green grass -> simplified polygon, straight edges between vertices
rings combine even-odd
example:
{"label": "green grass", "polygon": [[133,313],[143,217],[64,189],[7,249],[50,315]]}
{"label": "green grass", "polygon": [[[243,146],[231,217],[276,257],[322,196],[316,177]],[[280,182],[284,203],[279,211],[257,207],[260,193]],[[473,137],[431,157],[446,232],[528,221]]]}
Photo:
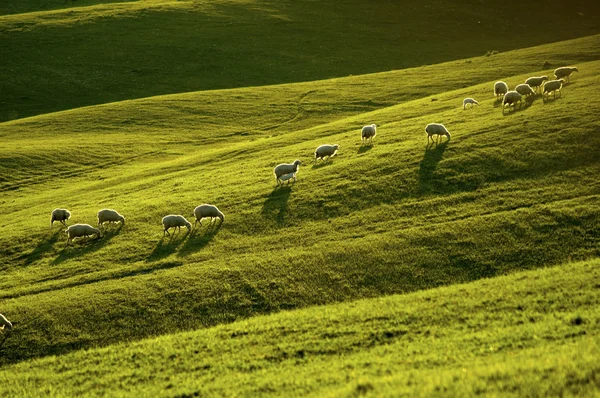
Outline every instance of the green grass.
{"label": "green grass", "polygon": [[[414,291],[599,256],[599,146],[598,93],[600,62],[598,35],[571,41],[420,68],[309,83],[182,94],[91,107],[2,123],[1,203],[5,214],[0,225],[0,297],[4,314],[14,321],[17,331],[2,348],[1,364],[159,335],[201,328],[282,310]],[[492,96],[493,81],[502,78],[512,86],[533,74],[548,73],[538,67],[546,59],[555,64],[577,64],[580,69],[558,100],[535,100],[531,106],[503,115]],[[101,240],[77,243],[65,249],[62,228],[48,229],[50,211],[57,206],[71,209],[74,222],[95,223],[95,213],[102,207],[116,208],[128,219],[124,229],[110,229]],[[160,219],[171,212],[190,216],[195,205],[206,202],[217,204],[227,216],[222,228],[162,238]],[[276,190],[272,169],[278,162],[304,160],[297,184]],[[450,143],[426,150],[425,124],[440,120],[454,133]],[[325,142],[341,144],[340,155],[324,165],[311,165],[313,148]],[[360,147],[360,126],[374,122],[380,125],[373,147]],[[465,95],[479,99],[482,106],[464,112],[461,105]]]}
{"label": "green grass", "polygon": [[595,0],[573,0],[566,7],[563,0],[539,0],[513,3],[448,1],[390,0],[365,1],[361,0],[340,1],[207,0],[185,1],[145,0],[107,4],[103,1],[30,0],[2,2],[0,13],[36,11],[22,14],[0,15],[0,121],[8,120],[85,106],[165,94],[308,81],[400,69],[483,55],[492,51],[504,51],[600,33],[600,11]]}
{"label": "green grass", "polygon": [[163,336],[158,338],[25,362],[0,369],[0,391],[11,396],[159,396],[306,396],[469,396],[478,395],[509,396],[595,396],[599,392],[600,318],[600,260],[564,265],[414,293],[279,313],[204,330]]}

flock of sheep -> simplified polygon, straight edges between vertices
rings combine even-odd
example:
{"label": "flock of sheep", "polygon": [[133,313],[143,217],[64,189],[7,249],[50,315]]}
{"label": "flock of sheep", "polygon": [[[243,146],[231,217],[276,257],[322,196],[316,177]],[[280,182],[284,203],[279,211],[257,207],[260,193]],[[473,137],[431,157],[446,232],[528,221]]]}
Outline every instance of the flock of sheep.
{"label": "flock of sheep", "polygon": [[[522,97],[530,98],[543,87],[542,96],[556,95],[556,90],[560,93],[564,83],[570,81],[569,77],[574,72],[578,72],[578,67],[560,67],[553,72],[557,80],[548,80],[548,76],[532,77],[528,78],[525,83],[517,85],[514,90],[509,90],[507,83],[500,81],[494,84],[494,93],[498,99],[502,95],[502,107],[503,113],[506,105],[516,107],[517,103],[522,104]],[[285,182],[296,181],[296,174],[301,164],[301,160],[297,160],[289,164],[285,163],[277,165],[274,170],[277,186],[281,185]],[[193,212],[195,219],[194,227],[198,223],[202,226],[201,219],[210,218],[210,226],[218,218],[222,224],[224,220],[224,215],[215,205],[203,204],[196,207]],[[88,224],[75,224],[68,227],[65,232],[68,236],[66,246],[75,238],[95,236],[101,238],[101,230]],[[190,232],[193,226],[183,215],[168,215],[162,218],[163,235],[170,235],[169,228],[180,231],[181,227],[186,227]],[[436,123],[431,123],[426,126],[425,131],[427,135],[427,145],[437,143],[440,138],[444,136],[449,140],[451,135],[444,125]],[[106,223],[118,223],[125,224],[125,217],[111,209],[102,209],[96,214],[99,228]],[[336,155],[340,145],[332,145],[326,144],[318,147],[314,153],[314,161],[320,160],[324,161]],[[375,124],[365,125],[361,130],[361,144],[371,144],[377,133],[377,128]],[[62,209],[54,209],[51,215],[51,227],[56,220],[66,226],[66,222],[71,216],[70,210]],[[12,330],[13,325],[4,315],[0,314],[0,329]],[[474,106],[479,104],[474,98],[464,98],[463,103],[463,110],[469,105]]]}

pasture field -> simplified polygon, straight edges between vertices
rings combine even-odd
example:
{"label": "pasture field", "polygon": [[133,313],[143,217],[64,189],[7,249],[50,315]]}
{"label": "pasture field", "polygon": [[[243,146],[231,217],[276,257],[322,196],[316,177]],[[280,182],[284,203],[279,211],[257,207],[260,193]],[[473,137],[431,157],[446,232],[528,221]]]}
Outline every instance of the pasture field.
{"label": "pasture field", "polygon": [[2,368],[0,372],[0,389],[11,396],[168,396],[178,397],[211,396],[467,396],[479,395],[547,397],[552,396],[597,396],[600,385],[600,294],[600,260],[563,265],[413,293],[278,313],[203,330],[165,335],[158,338],[34,360]]}
{"label": "pasture field", "polygon": [[[1,292],[4,313],[15,321],[16,330],[2,347],[3,365],[32,358],[210,326],[277,311],[420,290],[599,256],[599,139],[598,132],[599,36],[420,68],[307,83],[163,96],[84,108],[2,123],[2,205],[5,216],[0,224]],[[512,86],[529,76],[550,72],[539,68],[545,60],[557,65],[576,64],[581,68],[557,99],[535,98],[530,105],[503,113],[492,95],[493,82],[500,77]],[[63,227],[49,227],[49,214],[54,207],[67,207],[74,213],[70,222],[94,223],[99,208],[115,208],[128,218],[125,227],[108,227],[102,239],[64,247]],[[164,238],[159,220],[168,213],[191,215],[194,207],[202,202],[217,204],[227,217],[222,228],[201,227]],[[277,189],[271,169],[281,161],[303,160],[297,183]],[[424,126],[431,121],[443,122],[453,134],[449,143],[426,149]],[[339,155],[322,164],[312,165],[313,149],[326,142],[341,144]],[[380,125],[373,146],[360,146],[360,126],[374,122]],[[481,99],[480,106],[463,112],[461,104],[465,95]]]}
{"label": "pasture field", "polygon": [[173,93],[310,81],[408,68],[483,55],[494,50],[500,52],[600,33],[600,8],[594,0],[530,0],[519,2],[467,2],[459,0],[376,0],[366,2],[362,0],[229,0],[143,0],[126,2],[109,0],[4,0],[0,5],[0,121],[4,121],[84,106]]}

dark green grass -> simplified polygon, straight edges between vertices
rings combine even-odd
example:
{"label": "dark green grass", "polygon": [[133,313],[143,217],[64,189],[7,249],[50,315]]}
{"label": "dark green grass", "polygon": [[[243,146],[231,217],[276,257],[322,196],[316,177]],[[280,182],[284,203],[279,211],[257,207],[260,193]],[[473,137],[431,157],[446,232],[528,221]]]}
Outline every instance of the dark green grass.
{"label": "dark green grass", "polygon": [[600,11],[595,0],[572,0],[567,7],[562,0],[539,0],[514,3],[498,2],[430,1],[404,0],[400,3],[390,0],[366,1],[276,1],[260,0],[212,1],[141,1],[83,7],[47,12],[0,16],[0,121],[84,106],[171,93],[305,81],[399,69],[482,55],[494,50],[503,51],[600,33]]}
{"label": "dark green grass", "polygon": [[[172,334],[153,339],[25,362],[0,369],[0,391],[11,396],[206,396],[441,396],[597,396],[600,390],[599,365],[600,309],[600,261],[580,262],[415,293],[280,313],[199,331]],[[20,338],[16,333],[10,340]]]}
{"label": "dark green grass", "polygon": [[106,3],[118,3],[133,2],[129,0],[5,0],[0,3],[0,15],[26,13],[53,10],[76,7],[81,7]]}
{"label": "dark green grass", "polygon": [[[0,200],[4,210],[0,238],[2,311],[14,321],[18,332],[3,347],[2,363],[203,327],[285,309],[407,292],[598,256],[599,224],[599,130],[597,91],[600,67],[598,51],[597,36],[499,55],[504,74],[486,57],[410,70],[304,84],[185,94],[81,109],[2,124],[2,158],[18,166],[14,176],[6,173]],[[543,71],[532,67],[542,58],[562,63],[577,63],[580,69],[558,100],[535,100],[531,106],[504,114],[495,105],[491,87],[499,77],[513,85]],[[58,226],[49,230],[49,212],[57,206],[71,209],[74,222],[95,223],[95,213],[102,207],[116,208],[128,218],[121,230],[112,228],[101,240],[81,242],[64,249],[65,238]],[[195,205],[206,202],[217,204],[227,216],[221,229],[203,228],[163,238],[159,219],[172,212],[190,216]],[[276,189],[272,171],[276,163],[303,159],[297,184]],[[453,134],[450,143],[427,149],[424,126],[433,120],[445,123]],[[312,151],[325,142],[341,144],[340,154],[324,165],[311,166]],[[360,147],[360,126],[374,121],[381,126],[371,149]],[[467,67],[489,78],[469,87],[455,89]],[[356,106],[366,100],[390,105],[362,114]],[[462,111],[462,99],[468,95],[480,99],[481,107]],[[423,86],[437,94],[421,99]],[[386,90],[395,80],[404,86]]]}

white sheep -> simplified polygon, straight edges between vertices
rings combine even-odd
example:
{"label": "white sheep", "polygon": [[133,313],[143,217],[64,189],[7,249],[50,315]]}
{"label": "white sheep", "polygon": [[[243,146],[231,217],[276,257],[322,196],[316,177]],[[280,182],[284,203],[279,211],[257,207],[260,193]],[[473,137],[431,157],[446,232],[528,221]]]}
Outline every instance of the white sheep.
{"label": "white sheep", "polygon": [[336,154],[338,149],[339,149],[339,145],[337,144],[332,145],[326,144],[322,145],[320,145],[315,151],[315,164],[318,159],[324,160],[325,157],[329,158],[328,159]]}
{"label": "white sheep", "polygon": [[278,185],[281,183],[281,177],[284,175],[292,173],[297,173],[300,165],[301,165],[301,161],[300,160],[296,160],[291,164],[287,164],[285,163],[277,165],[274,169],[274,173],[276,178],[276,181]]}
{"label": "white sheep", "polygon": [[544,75],[545,76],[535,77],[531,77],[526,80],[525,83],[526,84],[535,89],[536,91],[540,89],[544,82],[548,80],[548,77]]}
{"label": "white sheep", "polygon": [[68,210],[64,209],[55,209],[52,211],[51,218],[51,228],[52,226],[54,221],[58,221],[62,223],[62,224],[66,226],[66,225],[65,221],[69,219],[71,217],[71,213]]}
{"label": "white sheep", "polygon": [[553,93],[554,99],[556,96],[556,91],[558,91],[561,95],[562,97],[562,86],[565,82],[564,78],[558,80],[554,80],[548,81],[544,84],[543,95],[547,95],[548,97],[551,92]]}
{"label": "white sheep", "polygon": [[570,80],[570,76],[574,71],[578,73],[578,68],[576,67],[559,67],[561,68],[557,68],[554,72],[554,74],[557,80],[566,77],[568,83]]}
{"label": "white sheep", "polygon": [[510,90],[509,89],[508,85],[504,82],[503,81],[499,81],[495,83],[494,88],[494,93],[496,96],[497,97],[502,96],[508,92]]}
{"label": "white sheep", "polygon": [[1,327],[0,329],[4,329],[11,330],[13,329],[13,326],[11,322],[2,314],[0,314],[0,323]]}
{"label": "white sheep", "polygon": [[524,84],[520,84],[516,86],[514,91],[516,91],[523,96],[526,96],[535,95],[535,92],[530,85],[529,85],[525,83]]}
{"label": "white sheep", "polygon": [[210,217],[210,224],[212,225],[214,219],[220,219],[222,224],[224,220],[224,215],[216,206],[208,204],[203,204],[198,206],[194,210],[194,215],[196,219],[195,224],[199,222],[202,227],[201,219]]}
{"label": "white sheep", "polygon": [[443,124],[433,123],[431,123],[426,126],[425,130],[427,134],[428,144],[429,146],[429,142],[430,138],[431,140],[432,145],[434,141],[433,138],[434,134],[436,137],[435,143],[437,144],[440,136],[446,136],[449,141],[451,136],[449,132]]}
{"label": "white sheep", "polygon": [[124,216],[123,216],[116,211],[111,209],[101,209],[97,214],[98,224],[100,227],[103,223],[108,222],[110,223],[115,222],[115,223],[120,221],[123,226],[125,224],[125,220]]}
{"label": "white sheep", "polygon": [[463,101],[463,109],[466,109],[466,106],[469,104],[471,104],[471,108],[472,107],[476,105],[480,105],[479,104],[475,99],[471,98],[465,98]]}
{"label": "white sheep", "polygon": [[80,237],[86,237],[90,236],[95,235],[99,238],[101,238],[100,229],[95,228],[88,224],[74,224],[67,228],[64,232],[69,236],[67,241],[66,246],[75,238]]}
{"label": "white sheep", "polygon": [[286,174],[280,177],[280,181],[288,181],[293,179],[294,182],[296,182],[296,174],[294,173],[288,173],[290,174]]}
{"label": "white sheep", "polygon": [[162,223],[164,228],[163,235],[164,237],[165,233],[170,236],[168,229],[173,228],[177,228],[179,232],[181,227],[184,226],[190,231],[192,226],[190,222],[185,219],[182,215],[168,215],[162,218]]}
{"label": "white sheep", "polygon": [[516,91],[509,91],[504,95],[502,103],[502,110],[504,113],[504,109],[507,104],[509,105],[509,109],[512,104],[516,110],[516,105],[518,102],[521,107],[522,103],[522,95]]}
{"label": "white sheep", "polygon": [[373,137],[375,137],[377,132],[377,128],[376,124],[370,124],[372,125],[367,125],[362,128],[361,133],[361,137],[362,143],[366,142],[368,140],[369,143],[373,143],[372,142]]}

